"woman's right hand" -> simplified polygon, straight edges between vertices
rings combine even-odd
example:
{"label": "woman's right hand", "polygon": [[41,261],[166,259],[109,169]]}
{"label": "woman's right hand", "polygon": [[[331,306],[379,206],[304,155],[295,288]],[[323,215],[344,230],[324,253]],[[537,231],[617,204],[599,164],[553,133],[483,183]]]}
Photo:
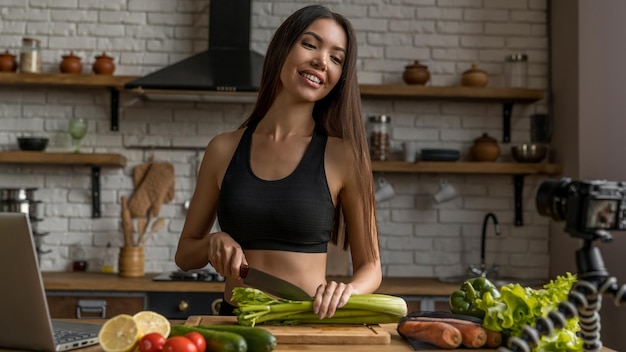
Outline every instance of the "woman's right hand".
{"label": "woman's right hand", "polygon": [[218,232],[209,235],[209,262],[221,276],[239,279],[240,277],[240,269],[243,265],[247,266],[247,262],[242,249],[238,243],[228,234],[224,232]]}

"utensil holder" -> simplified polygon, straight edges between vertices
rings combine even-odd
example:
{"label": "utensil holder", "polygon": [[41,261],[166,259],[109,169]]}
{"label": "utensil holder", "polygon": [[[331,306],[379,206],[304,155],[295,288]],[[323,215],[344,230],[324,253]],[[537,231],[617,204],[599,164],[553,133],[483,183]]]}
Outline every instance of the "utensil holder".
{"label": "utensil holder", "polygon": [[119,269],[119,276],[124,277],[144,277],[144,264],[145,266],[144,247],[121,247],[120,252],[118,265]]}

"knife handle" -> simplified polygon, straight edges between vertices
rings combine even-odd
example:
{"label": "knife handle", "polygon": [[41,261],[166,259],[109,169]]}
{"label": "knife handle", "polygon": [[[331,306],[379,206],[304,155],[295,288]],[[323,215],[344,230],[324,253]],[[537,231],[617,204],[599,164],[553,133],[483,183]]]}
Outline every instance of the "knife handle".
{"label": "knife handle", "polygon": [[240,276],[242,279],[246,278],[246,277],[248,273],[249,267],[246,265],[242,265],[240,268]]}

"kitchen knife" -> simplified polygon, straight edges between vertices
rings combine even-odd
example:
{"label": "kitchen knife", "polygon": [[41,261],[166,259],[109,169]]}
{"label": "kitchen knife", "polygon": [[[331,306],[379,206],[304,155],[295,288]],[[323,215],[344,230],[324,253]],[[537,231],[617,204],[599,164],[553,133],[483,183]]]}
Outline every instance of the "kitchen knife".
{"label": "kitchen knife", "polygon": [[242,266],[240,269],[240,276],[242,277],[245,284],[280,298],[291,300],[306,301],[312,300],[312,298],[309,294],[299,287],[289,282],[262,271],[248,266]]}

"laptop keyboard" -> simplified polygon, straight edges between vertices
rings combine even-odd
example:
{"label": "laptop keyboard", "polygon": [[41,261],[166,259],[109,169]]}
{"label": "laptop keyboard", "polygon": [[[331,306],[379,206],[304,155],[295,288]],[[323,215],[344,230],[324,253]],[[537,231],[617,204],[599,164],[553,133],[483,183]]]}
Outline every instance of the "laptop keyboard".
{"label": "laptop keyboard", "polygon": [[80,332],[61,330],[54,330],[54,338],[57,343],[66,343],[81,340],[97,337],[97,333],[90,333]]}

